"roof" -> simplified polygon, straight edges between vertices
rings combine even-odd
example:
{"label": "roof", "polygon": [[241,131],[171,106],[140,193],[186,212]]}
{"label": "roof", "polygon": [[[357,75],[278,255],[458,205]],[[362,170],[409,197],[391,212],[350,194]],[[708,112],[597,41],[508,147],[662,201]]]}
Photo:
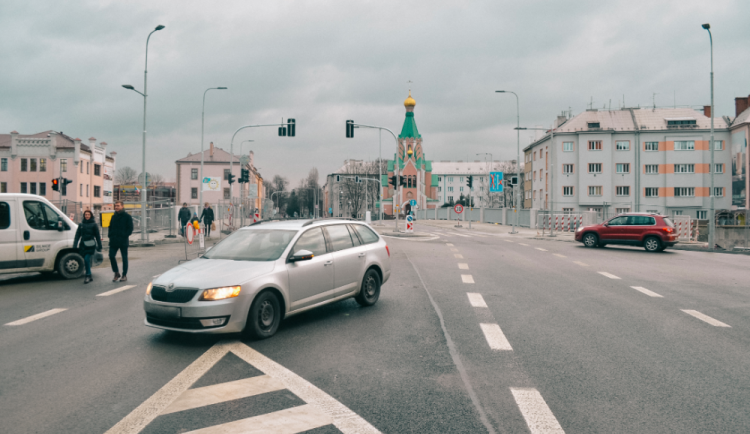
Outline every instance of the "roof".
{"label": "roof", "polygon": [[[624,131],[635,131],[637,126],[637,130],[673,130],[667,127],[667,120],[696,120],[696,129],[710,129],[711,119],[699,111],[689,108],[635,108],[629,109],[625,108],[618,110],[587,110],[570,119],[554,131],[558,132],[597,131],[605,130]],[[715,128],[727,128],[727,122],[722,118],[714,118]],[[588,128],[591,122],[599,123],[599,128]]]}
{"label": "roof", "polygon": [[489,166],[490,171],[502,171],[504,170],[515,171],[515,164],[510,161],[493,161],[491,165],[483,161],[465,162],[432,161],[432,176],[435,177],[439,175],[465,175],[469,174],[486,175]]}
{"label": "roof", "polygon": [[414,112],[406,112],[405,120],[399,138],[422,138],[418,131],[414,117]]}
{"label": "roof", "polygon": [[[66,148],[74,146],[74,139],[62,133],[58,133],[58,148]],[[47,138],[50,134],[54,132],[53,130],[48,130],[43,132],[27,135],[18,134],[18,138],[36,138],[43,139]],[[0,134],[0,147],[11,147],[11,134]]]}
{"label": "roof", "polygon": [[[230,163],[230,153],[218,147],[214,147],[214,155],[212,158],[210,155],[210,148],[203,151],[205,163],[217,162],[222,163]],[[177,163],[194,162],[201,162],[201,153],[197,153],[195,154],[189,154],[188,156],[178,160],[177,159]],[[239,164],[239,156],[235,155],[233,162]]]}
{"label": "roof", "polygon": [[738,115],[732,123],[732,126],[737,126],[744,123],[750,123],[750,107],[748,107],[748,108]]}

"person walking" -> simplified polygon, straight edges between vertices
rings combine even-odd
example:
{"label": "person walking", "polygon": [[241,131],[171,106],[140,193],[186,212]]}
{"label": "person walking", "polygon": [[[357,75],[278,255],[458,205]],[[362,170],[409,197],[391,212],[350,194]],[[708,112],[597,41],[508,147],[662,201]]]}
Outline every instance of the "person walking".
{"label": "person walking", "polygon": [[215,219],[213,209],[210,207],[208,202],[206,202],[200,218],[203,222],[205,226],[205,235],[207,239],[210,235],[211,227]]}
{"label": "person walking", "polygon": [[86,284],[93,280],[91,272],[91,261],[94,254],[102,251],[102,243],[98,225],[91,210],[86,210],[83,214],[83,220],[78,226],[74,240],[74,249],[78,249],[84,259],[85,269],[85,275],[83,283]]}
{"label": "person walking", "polygon": [[[110,221],[110,225],[108,230],[109,244],[109,257],[114,275],[113,282],[119,281],[123,282],[127,281],[128,263],[128,255],[129,238],[133,231],[133,221],[131,216],[125,212],[121,201],[117,201],[114,206],[115,212]],[[116,256],[118,250],[121,252],[123,272],[121,276],[117,264]]]}
{"label": "person walking", "polygon": [[187,206],[187,203],[183,203],[182,207],[179,211],[178,215],[178,219],[180,223],[180,232],[184,238],[186,236],[185,231],[185,227],[190,219],[191,219],[191,215],[190,211]]}

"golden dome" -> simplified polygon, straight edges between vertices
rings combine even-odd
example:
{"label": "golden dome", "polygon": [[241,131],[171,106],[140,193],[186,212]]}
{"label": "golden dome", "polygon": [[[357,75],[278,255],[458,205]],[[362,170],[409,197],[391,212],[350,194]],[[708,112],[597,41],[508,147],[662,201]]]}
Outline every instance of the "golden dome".
{"label": "golden dome", "polygon": [[416,101],[411,97],[410,91],[409,90],[409,95],[405,101],[404,102],[404,106],[407,107],[413,107],[416,105]]}

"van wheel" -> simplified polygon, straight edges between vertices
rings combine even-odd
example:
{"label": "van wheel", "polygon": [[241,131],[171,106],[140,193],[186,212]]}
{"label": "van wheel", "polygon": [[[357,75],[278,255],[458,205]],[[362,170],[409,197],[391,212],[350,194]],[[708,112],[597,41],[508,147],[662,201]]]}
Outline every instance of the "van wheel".
{"label": "van wheel", "polygon": [[65,279],[73,279],[80,278],[84,273],[84,261],[80,254],[71,252],[63,255],[58,261],[57,268],[58,273]]}
{"label": "van wheel", "polygon": [[374,305],[378,301],[379,297],[381,283],[379,274],[374,269],[370,269],[365,273],[359,294],[354,298],[361,306],[366,307]]}
{"label": "van wheel", "polygon": [[582,241],[583,241],[584,246],[591,248],[596,247],[598,244],[598,238],[596,235],[592,233],[587,233],[589,234],[585,234]]}
{"label": "van wheel", "polygon": [[657,252],[661,251],[661,244],[660,240],[655,237],[648,237],[644,242],[644,249],[650,252]]}
{"label": "van wheel", "polygon": [[280,304],[276,295],[270,291],[265,291],[258,295],[251,306],[244,332],[246,336],[250,337],[251,339],[258,340],[269,338],[275,334],[278,329],[281,319],[281,315]]}

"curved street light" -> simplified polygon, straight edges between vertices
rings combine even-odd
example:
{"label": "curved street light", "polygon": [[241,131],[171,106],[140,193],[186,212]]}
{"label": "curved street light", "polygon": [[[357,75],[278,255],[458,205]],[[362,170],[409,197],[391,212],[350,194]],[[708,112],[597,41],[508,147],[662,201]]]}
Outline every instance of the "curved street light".
{"label": "curved street light", "polygon": [[202,112],[201,138],[201,159],[200,174],[199,197],[199,207],[203,203],[202,199],[203,181],[204,154],[204,129],[205,107],[205,103],[206,93],[210,90],[226,90],[228,87],[215,87],[213,88],[209,88],[204,91],[203,99]]}

